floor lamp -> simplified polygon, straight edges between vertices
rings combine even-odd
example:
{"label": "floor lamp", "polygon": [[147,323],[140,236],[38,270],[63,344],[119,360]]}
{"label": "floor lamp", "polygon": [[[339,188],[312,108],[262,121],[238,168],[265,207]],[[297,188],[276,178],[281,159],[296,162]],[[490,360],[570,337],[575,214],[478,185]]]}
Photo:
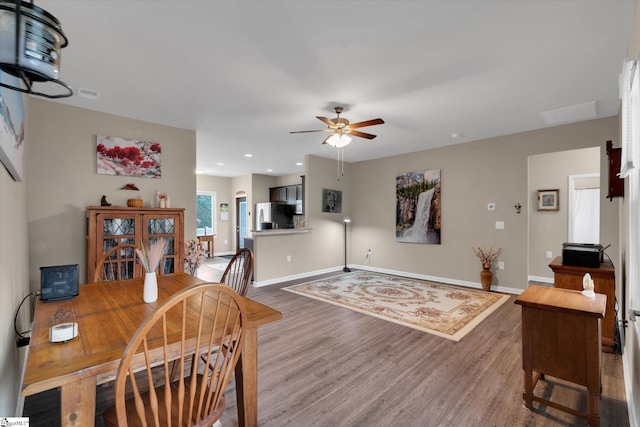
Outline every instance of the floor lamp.
{"label": "floor lamp", "polygon": [[344,221],[344,262],[345,264],[343,270],[345,272],[351,272],[351,269],[347,267],[347,224],[351,222],[350,218],[345,218]]}

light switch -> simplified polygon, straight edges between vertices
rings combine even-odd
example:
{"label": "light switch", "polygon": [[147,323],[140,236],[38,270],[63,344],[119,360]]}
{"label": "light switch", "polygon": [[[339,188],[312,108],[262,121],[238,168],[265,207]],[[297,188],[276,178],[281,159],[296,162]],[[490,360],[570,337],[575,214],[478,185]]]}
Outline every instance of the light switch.
{"label": "light switch", "polygon": [[552,251],[546,251],[546,258],[549,259],[553,258]]}
{"label": "light switch", "polygon": [[505,224],[504,221],[496,221],[495,225],[496,229],[503,229],[505,228]]}

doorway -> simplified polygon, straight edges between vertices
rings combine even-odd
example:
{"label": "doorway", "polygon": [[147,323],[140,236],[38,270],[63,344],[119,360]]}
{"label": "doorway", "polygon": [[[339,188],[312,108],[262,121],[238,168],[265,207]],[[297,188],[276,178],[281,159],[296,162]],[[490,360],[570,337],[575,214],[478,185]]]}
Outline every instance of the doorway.
{"label": "doorway", "polygon": [[246,197],[237,197],[236,200],[236,252],[245,247],[245,243],[244,240],[247,236],[248,221],[247,216],[247,204]]}
{"label": "doorway", "polygon": [[[600,147],[589,148],[534,155],[528,157],[528,193],[529,197],[528,220],[528,280],[532,281],[552,284],[554,276],[549,264],[557,257],[561,256],[563,243],[572,241],[574,243],[588,243],[574,240],[586,238],[582,235],[574,237],[574,232],[568,231],[575,226],[570,222],[576,220],[576,214],[570,214],[569,207],[571,203],[570,176],[600,176]],[[558,190],[558,210],[538,210],[537,196],[539,190]],[[598,218],[589,220],[589,227],[596,227],[598,240],[600,227],[599,220],[599,198],[598,203]],[[588,187],[594,185],[583,185],[586,181],[573,185]],[[593,179],[599,188],[600,178]],[[597,238],[592,235],[589,239]]]}

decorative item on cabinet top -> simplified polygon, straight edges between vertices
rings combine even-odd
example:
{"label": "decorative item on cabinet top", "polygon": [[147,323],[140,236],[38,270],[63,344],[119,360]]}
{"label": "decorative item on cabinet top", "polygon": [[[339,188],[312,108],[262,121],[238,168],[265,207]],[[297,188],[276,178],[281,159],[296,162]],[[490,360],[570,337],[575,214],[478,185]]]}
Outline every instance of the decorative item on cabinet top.
{"label": "decorative item on cabinet top", "polygon": [[184,271],[184,208],[142,208],[103,206],[89,206],[86,211],[87,225],[87,282],[92,282],[97,262],[107,250],[119,244],[148,245],[161,238],[169,242],[169,247],[160,264],[159,273],[164,274]]}

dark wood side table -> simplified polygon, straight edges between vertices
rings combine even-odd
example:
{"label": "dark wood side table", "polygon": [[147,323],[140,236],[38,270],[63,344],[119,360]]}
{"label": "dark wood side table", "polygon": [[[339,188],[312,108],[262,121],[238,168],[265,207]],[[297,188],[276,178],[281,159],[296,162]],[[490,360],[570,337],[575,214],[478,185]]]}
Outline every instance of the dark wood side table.
{"label": "dark wood side table", "polygon": [[602,339],[603,351],[610,353],[614,353],[615,315],[615,272],[612,263],[607,261],[600,264],[599,268],[594,268],[566,265],[562,265],[562,257],[558,256],[548,265],[554,273],[554,287],[559,288],[578,290],[583,291],[583,278],[586,273],[590,274],[594,283],[594,292],[607,295],[607,303],[605,316],[602,322]]}
{"label": "dark wood side table", "polygon": [[[522,306],[522,359],[524,374],[524,386],[523,397],[526,408],[533,409],[533,401],[586,419],[589,426],[600,427],[599,402],[601,391],[601,320],[604,316],[607,299],[606,295],[598,294],[594,297],[586,297],[579,291],[539,286],[531,286],[516,299],[515,303]],[[544,379],[545,374],[587,387],[587,412],[583,413],[535,395],[534,389],[539,379]]]}

